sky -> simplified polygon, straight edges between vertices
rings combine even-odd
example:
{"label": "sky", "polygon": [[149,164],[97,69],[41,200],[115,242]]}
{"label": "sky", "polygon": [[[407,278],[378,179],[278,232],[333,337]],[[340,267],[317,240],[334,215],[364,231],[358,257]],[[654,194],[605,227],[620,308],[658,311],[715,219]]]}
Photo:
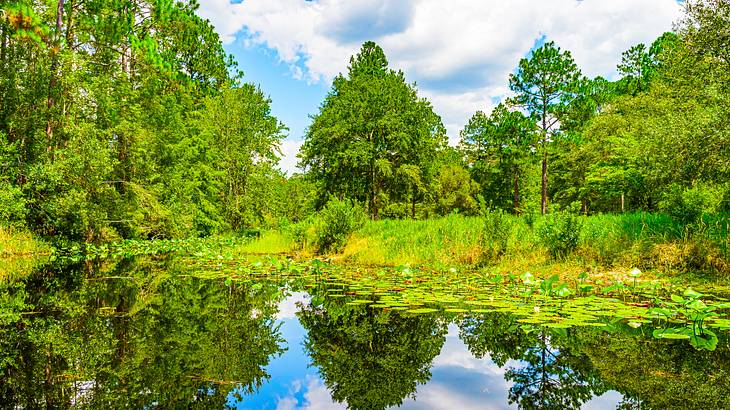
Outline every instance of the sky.
{"label": "sky", "polygon": [[245,75],[245,81],[257,84],[272,99],[272,113],[289,128],[288,137],[283,141],[280,167],[289,174],[296,171],[296,154],[303,141],[306,128],[329,90],[332,80],[338,73],[346,71],[350,56],[358,51],[363,42],[373,40],[383,48],[392,68],[403,70],[408,82],[416,82],[420,96],[428,98],[444,123],[451,143],[458,142],[459,132],[477,110],[488,112],[509,94],[508,78],[522,58],[543,41],[552,40],[560,47],[570,51],[583,73],[590,77],[616,78],[616,66],[625,50],[638,43],[650,43],[665,31],[669,31],[681,13],[681,5],[675,0],[399,0],[200,0],[199,14],[211,22],[221,37],[227,52],[234,56]]}

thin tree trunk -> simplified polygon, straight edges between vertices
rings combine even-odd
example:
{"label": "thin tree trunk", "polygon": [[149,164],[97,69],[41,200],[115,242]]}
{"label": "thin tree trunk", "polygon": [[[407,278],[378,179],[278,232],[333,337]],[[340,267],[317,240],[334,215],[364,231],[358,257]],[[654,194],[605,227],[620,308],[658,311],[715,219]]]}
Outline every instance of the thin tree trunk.
{"label": "thin tree trunk", "polygon": [[621,212],[624,213],[625,209],[625,196],[623,191],[621,194]]}
{"label": "thin tree trunk", "polygon": [[4,73],[6,69],[7,53],[7,33],[4,25],[0,27],[0,69],[1,67]]}
{"label": "thin tree trunk", "polygon": [[[414,191],[414,193],[412,196],[412,197],[411,218],[415,220],[416,218],[416,203],[417,201],[416,196]],[[415,191],[415,187],[414,190]]]}
{"label": "thin tree trunk", "polygon": [[516,168],[514,174],[514,189],[513,187],[514,192],[513,201],[514,212],[517,216],[521,213],[520,209],[520,205],[519,182],[519,170],[520,169]]}
{"label": "thin tree trunk", "polygon": [[545,215],[547,211],[547,195],[548,173],[548,165],[547,142],[547,109],[546,102],[543,102],[542,121],[542,132],[543,130],[542,141],[543,154],[542,165],[541,190],[541,211],[542,215]]}
{"label": "thin tree trunk", "polygon": [[542,215],[545,215],[547,211],[547,196],[548,174],[548,157],[546,149],[544,148],[542,163],[542,167],[541,190],[541,211]]}
{"label": "thin tree trunk", "polygon": [[52,50],[52,59],[50,71],[51,80],[50,79],[47,103],[47,111],[48,115],[46,127],[46,134],[48,141],[48,152],[52,151],[53,143],[53,136],[54,132],[53,127],[53,114],[52,112],[56,102],[54,93],[55,94],[58,81],[58,72],[59,58],[61,39],[61,33],[63,18],[64,4],[64,0],[58,0],[54,40],[54,44]]}

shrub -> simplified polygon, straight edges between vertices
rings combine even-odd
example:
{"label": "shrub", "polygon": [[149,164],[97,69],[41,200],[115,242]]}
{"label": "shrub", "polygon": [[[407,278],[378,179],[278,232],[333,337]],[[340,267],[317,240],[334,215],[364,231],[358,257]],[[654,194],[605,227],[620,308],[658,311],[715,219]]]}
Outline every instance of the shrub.
{"label": "shrub", "polygon": [[484,222],[481,241],[482,255],[485,261],[496,261],[506,252],[509,240],[512,230],[513,223],[507,214],[501,210],[487,210],[484,216]]}
{"label": "shrub", "polygon": [[579,217],[568,213],[556,213],[544,219],[542,224],[538,230],[538,236],[541,242],[548,250],[553,259],[564,259],[571,254],[577,249],[579,243],[582,225]]}
{"label": "shrub", "polygon": [[295,244],[295,248],[299,250],[305,250],[311,241],[311,232],[314,228],[315,220],[314,216],[311,215],[305,219],[298,222],[289,224],[286,226],[285,230]]}
{"label": "shrub", "polygon": [[319,213],[320,223],[317,230],[316,241],[319,252],[335,251],[339,251],[344,245],[349,235],[363,226],[366,217],[363,209],[358,203],[348,200],[339,200],[332,197],[327,204]]}
{"label": "shrub", "polygon": [[10,184],[0,182],[0,225],[21,226],[23,225],[27,214],[26,202],[20,189]]}
{"label": "shrub", "polygon": [[673,185],[669,191],[665,194],[663,199],[660,203],[660,209],[679,222],[688,225],[698,224],[704,215],[711,214],[716,214],[720,208],[723,198],[723,194],[719,188],[701,185],[697,185],[690,188],[683,188],[677,185]]}

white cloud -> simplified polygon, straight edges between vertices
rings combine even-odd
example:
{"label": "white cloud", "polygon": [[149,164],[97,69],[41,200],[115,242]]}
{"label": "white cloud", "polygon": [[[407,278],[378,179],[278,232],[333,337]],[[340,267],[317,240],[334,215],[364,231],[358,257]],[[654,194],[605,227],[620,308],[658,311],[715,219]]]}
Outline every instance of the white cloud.
{"label": "white cloud", "polygon": [[281,159],[279,163],[279,167],[290,175],[296,172],[301,172],[302,170],[297,167],[298,160],[296,156],[303,142],[302,140],[284,139],[281,144]]}
{"label": "white cloud", "polygon": [[[293,382],[288,396],[277,399],[277,410],[343,410],[347,407],[340,403],[333,402],[329,391],[320,378],[313,375],[306,375],[304,379],[298,379]],[[295,395],[304,389],[303,399],[304,402],[300,405]]]}
{"label": "white cloud", "polygon": [[441,115],[453,142],[472,113],[479,109],[488,111],[505,94],[508,75],[542,35],[571,51],[580,68],[589,76],[613,76],[622,51],[639,42],[650,42],[671,27],[672,22],[679,17],[681,7],[676,0],[545,0],[538,2],[527,0],[500,1],[496,0],[415,0],[408,2],[393,0],[364,0],[360,1],[246,0],[235,5],[226,0],[202,0],[200,13],[211,20],[225,41],[231,43],[238,32],[248,46],[260,45],[275,50],[281,61],[294,67],[292,72],[309,82],[329,82],[337,73],[345,70],[350,56],[357,51],[361,42],[368,39],[375,40],[384,48],[392,66],[404,70],[409,81],[417,81],[422,94],[431,100],[437,112]]}
{"label": "white cloud", "polygon": [[296,318],[296,314],[300,309],[298,304],[309,305],[310,301],[310,296],[305,292],[294,292],[289,296],[287,297],[278,304],[278,311],[276,315],[277,320],[291,319]]}

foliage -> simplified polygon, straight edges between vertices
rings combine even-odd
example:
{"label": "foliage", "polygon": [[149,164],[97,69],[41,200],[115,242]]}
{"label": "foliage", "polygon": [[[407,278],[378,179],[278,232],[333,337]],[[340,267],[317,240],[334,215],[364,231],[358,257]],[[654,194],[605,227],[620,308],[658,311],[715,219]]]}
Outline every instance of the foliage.
{"label": "foliage", "polygon": [[580,218],[567,213],[556,213],[543,220],[541,225],[537,229],[540,242],[546,247],[553,258],[558,260],[565,259],[577,249],[581,235],[582,223]]}
{"label": "foliage", "polygon": [[321,203],[330,195],[351,198],[365,204],[368,214],[373,218],[377,218],[390,201],[416,203],[423,199],[423,187],[429,185],[433,174],[432,167],[438,152],[445,144],[445,132],[440,120],[426,100],[418,97],[415,86],[406,83],[404,73],[390,69],[383,50],[373,42],[366,42],[357,55],[351,58],[347,76],[340,74],[334,79],[332,88],[309,127],[300,154],[301,164],[316,183]]}
{"label": "foliage", "polygon": [[[270,114],[270,102],[257,87],[243,83],[212,25],[197,15],[198,2],[192,0],[179,2],[132,0],[123,2],[104,0],[91,2],[54,1],[53,7],[43,2],[17,1],[3,3],[0,24],[0,161],[2,191],[0,213],[39,234],[65,240],[103,242],[119,238],[161,238],[199,236],[263,224],[276,185],[269,183],[279,177],[273,169],[283,128]],[[4,203],[10,199],[26,208],[21,214]]]}
{"label": "foliage", "polygon": [[0,182],[0,225],[11,226],[24,226],[27,213],[25,199],[21,190],[17,187],[4,182]]}
{"label": "foliage", "polygon": [[489,205],[505,209],[510,209],[515,213],[520,213],[522,209],[520,184],[521,178],[532,161],[536,140],[535,123],[518,111],[510,111],[504,104],[499,104],[488,117],[481,111],[475,113],[461,132],[460,148],[466,156],[472,176],[482,188],[481,195],[491,200]]}
{"label": "foliage", "polygon": [[327,204],[318,215],[320,219],[317,229],[316,244],[320,252],[337,251],[341,249],[349,236],[363,225],[365,218],[365,213],[358,203],[350,200],[340,200],[332,197]]}
{"label": "foliage", "polygon": [[453,212],[459,212],[468,215],[474,215],[478,213],[480,207],[477,199],[479,194],[480,188],[479,184],[472,180],[468,172],[463,168],[457,165],[445,165],[440,168],[436,182],[436,196],[435,211],[437,215],[446,215]]}
{"label": "foliage", "polygon": [[719,210],[720,204],[722,200],[722,195],[717,188],[710,186],[698,186],[683,189],[681,186],[673,185],[666,194],[659,206],[665,213],[681,223],[686,224],[696,224],[700,222],[703,216],[716,214]]}
{"label": "foliage", "polygon": [[490,262],[498,260],[508,249],[508,243],[511,237],[512,225],[513,221],[508,218],[502,210],[488,210],[484,216],[484,226],[482,242],[482,252],[485,259]]}

